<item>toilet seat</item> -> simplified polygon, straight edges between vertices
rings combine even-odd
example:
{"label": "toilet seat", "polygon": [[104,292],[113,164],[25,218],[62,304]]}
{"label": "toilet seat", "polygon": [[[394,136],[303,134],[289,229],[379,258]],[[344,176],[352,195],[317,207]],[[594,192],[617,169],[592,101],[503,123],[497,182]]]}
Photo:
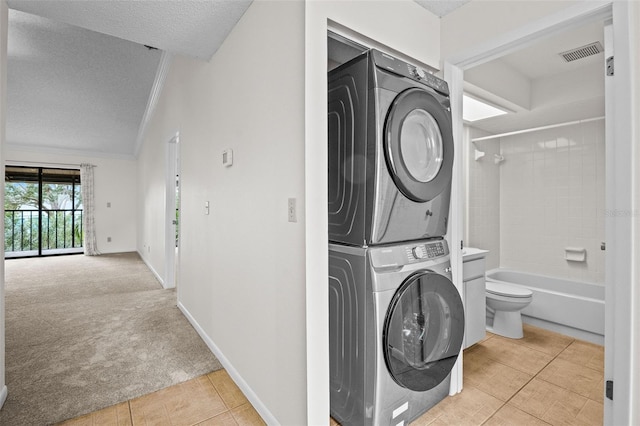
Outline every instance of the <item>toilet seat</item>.
{"label": "toilet seat", "polygon": [[524,288],[510,285],[503,283],[486,280],[486,292],[500,296],[518,298],[526,298],[531,297],[533,293],[529,290]]}

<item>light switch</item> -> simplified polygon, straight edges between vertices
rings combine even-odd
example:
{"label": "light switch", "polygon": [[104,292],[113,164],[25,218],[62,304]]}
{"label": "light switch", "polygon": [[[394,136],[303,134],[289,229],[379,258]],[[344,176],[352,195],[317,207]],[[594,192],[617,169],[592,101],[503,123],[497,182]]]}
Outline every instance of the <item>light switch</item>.
{"label": "light switch", "polygon": [[228,149],[223,151],[222,156],[223,165],[226,167],[229,167],[233,165],[233,151],[232,149]]}
{"label": "light switch", "polygon": [[289,198],[288,201],[288,221],[291,222],[297,222],[296,202],[296,198]]}

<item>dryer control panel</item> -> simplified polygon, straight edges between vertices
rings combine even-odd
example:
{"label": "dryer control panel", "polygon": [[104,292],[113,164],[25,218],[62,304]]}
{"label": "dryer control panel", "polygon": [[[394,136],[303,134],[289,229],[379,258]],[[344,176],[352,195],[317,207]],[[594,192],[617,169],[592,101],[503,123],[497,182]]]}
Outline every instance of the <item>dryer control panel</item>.
{"label": "dryer control panel", "polygon": [[406,243],[401,245],[377,247],[369,247],[371,263],[376,268],[397,268],[402,266],[420,262],[427,262],[448,255],[449,251],[447,244],[445,240],[435,240],[431,241],[419,241]]}
{"label": "dryer control panel", "polygon": [[378,67],[422,83],[447,96],[449,95],[449,90],[447,82],[435,76],[428,71],[420,67],[410,64],[374,49],[371,49],[373,60]]}

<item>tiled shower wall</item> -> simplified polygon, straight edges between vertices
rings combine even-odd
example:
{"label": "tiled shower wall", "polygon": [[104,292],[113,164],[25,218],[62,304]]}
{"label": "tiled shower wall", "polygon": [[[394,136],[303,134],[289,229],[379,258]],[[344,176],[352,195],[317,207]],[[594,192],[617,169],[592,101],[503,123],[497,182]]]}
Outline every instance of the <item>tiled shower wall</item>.
{"label": "tiled shower wall", "polygon": [[[517,135],[476,143],[493,144],[493,149],[499,149],[506,160],[498,165],[485,160],[488,153],[478,163],[469,158],[469,242],[482,248],[495,249],[495,236],[487,235],[489,229],[495,229],[495,215],[485,203],[495,202],[495,168],[499,170],[498,186],[499,220],[499,266],[527,272],[604,284],[604,252],[599,249],[604,238],[605,172],[604,119],[586,123]],[[564,250],[569,247],[586,249],[586,258],[584,262],[567,261]]]}
{"label": "tiled shower wall", "polygon": [[[492,269],[500,266],[500,167],[494,163],[494,155],[500,154],[500,144],[498,140],[468,142],[466,158],[467,162],[466,173],[468,207],[465,230],[467,230],[464,245],[489,250],[486,259],[486,269]],[[468,141],[473,138],[486,136],[490,134],[471,128],[466,128]],[[480,152],[484,152],[484,156],[475,161],[475,153],[476,149]]]}

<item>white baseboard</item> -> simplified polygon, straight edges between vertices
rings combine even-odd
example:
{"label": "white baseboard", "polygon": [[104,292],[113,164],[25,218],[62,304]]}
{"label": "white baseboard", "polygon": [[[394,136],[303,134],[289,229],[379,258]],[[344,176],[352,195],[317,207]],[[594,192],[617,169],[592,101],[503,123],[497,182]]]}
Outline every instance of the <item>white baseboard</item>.
{"label": "white baseboard", "polygon": [[140,251],[137,251],[139,255],[143,261],[154,275],[158,281],[159,281],[162,286],[162,287],[166,289],[165,283],[163,277],[161,277]]}
{"label": "white baseboard", "polygon": [[0,409],[2,408],[7,398],[8,394],[8,390],[6,385],[4,385],[0,391]]}
{"label": "white baseboard", "polygon": [[238,372],[197,322],[181,302],[178,302],[178,307],[188,320],[231,377],[247,398],[252,405],[268,425],[279,425],[278,421],[262,402],[256,394],[244,380]]}

